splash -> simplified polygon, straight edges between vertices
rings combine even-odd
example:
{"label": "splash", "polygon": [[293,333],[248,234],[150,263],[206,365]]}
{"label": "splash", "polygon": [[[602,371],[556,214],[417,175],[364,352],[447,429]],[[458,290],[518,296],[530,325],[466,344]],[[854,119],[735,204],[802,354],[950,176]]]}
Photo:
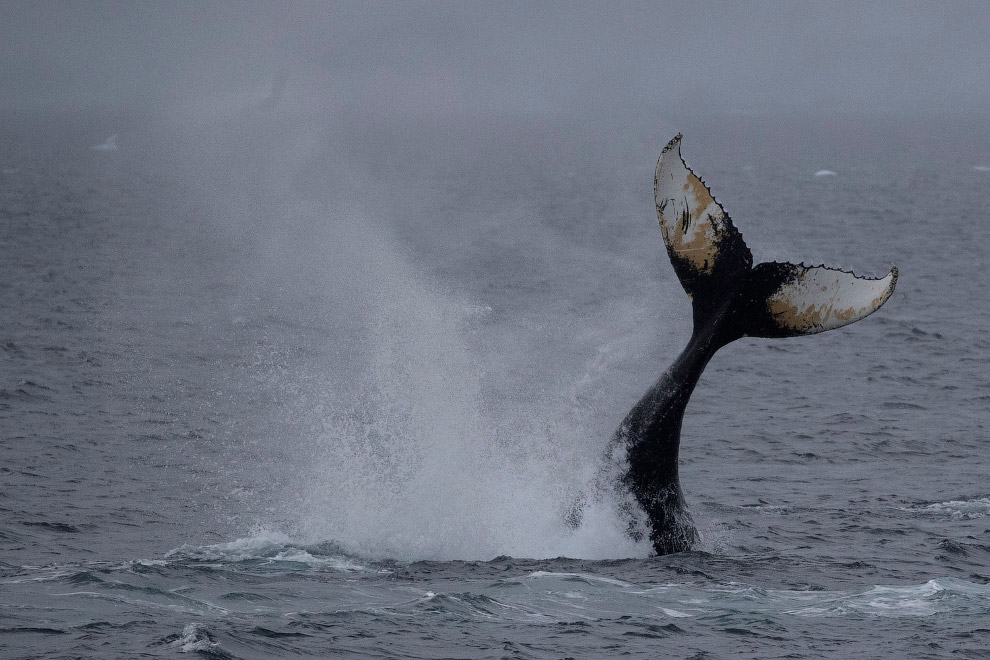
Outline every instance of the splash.
{"label": "splash", "polygon": [[490,559],[495,556],[548,557],[563,555],[591,558],[645,555],[648,549],[628,540],[609,505],[590,513],[578,531],[567,526],[566,514],[594,467],[593,462],[573,460],[583,432],[568,405],[549,393],[524,411],[501,411],[499,385],[486,378],[500,358],[486,354],[470,341],[473,330],[491,319],[490,305],[446,291],[410,265],[389,233],[365,214],[354,212],[331,217],[322,236],[307,235],[307,250],[318,248],[324,259],[319,278],[336,316],[347,317],[343,334],[327,338],[347,348],[356,370],[338,370],[336,363],[308,366],[321,372],[322,393],[301,397],[292,412],[306,422],[294,422],[293,436],[273,440],[288,446],[291,457],[283,467],[291,475],[277,507],[290,535],[308,544],[330,540],[360,557],[410,559]]}
{"label": "splash", "polygon": [[231,658],[232,656],[225,651],[215,639],[213,635],[204,625],[197,623],[192,623],[185,626],[181,635],[169,643],[169,647],[177,650],[182,653],[196,653],[213,658]]}

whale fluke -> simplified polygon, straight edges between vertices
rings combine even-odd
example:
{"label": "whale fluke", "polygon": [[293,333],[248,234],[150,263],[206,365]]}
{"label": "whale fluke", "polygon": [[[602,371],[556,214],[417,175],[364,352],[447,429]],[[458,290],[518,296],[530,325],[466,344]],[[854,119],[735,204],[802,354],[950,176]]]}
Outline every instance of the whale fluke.
{"label": "whale fluke", "polygon": [[865,278],[837,268],[773,262],[762,263],[753,268],[751,252],[729,216],[712,195],[710,189],[686,164],[680,154],[681,135],[677,134],[664,148],[657,165],[655,179],[655,200],[662,233],[674,270],[693,303],[696,325],[730,298],[739,298],[731,304],[732,324],[740,336],[765,337],[786,337],[817,333],[847,325],[876,311],[891,296],[898,277],[895,267],[883,278]]}
{"label": "whale fluke", "polygon": [[[774,338],[808,335],[838,328],[870,315],[886,302],[895,288],[898,273],[895,267],[883,278],[862,278],[851,272],[828,267],[775,262],[762,263],[754,267],[752,253],[722,206],[716,201],[707,185],[682,161],[679,134],[662,150],[655,172],[655,199],[661,231],[673,268],[693,305],[693,329],[691,339],[677,359],[626,415],[605,451],[606,459],[596,481],[596,491],[618,493],[618,510],[628,518],[628,534],[636,540],[648,535],[658,555],[690,549],[698,536],[685,505],[679,481],[678,459],[681,425],[686,405],[703,370],[718,348],[744,336]],[[580,520],[581,503],[568,516],[575,525]]]}

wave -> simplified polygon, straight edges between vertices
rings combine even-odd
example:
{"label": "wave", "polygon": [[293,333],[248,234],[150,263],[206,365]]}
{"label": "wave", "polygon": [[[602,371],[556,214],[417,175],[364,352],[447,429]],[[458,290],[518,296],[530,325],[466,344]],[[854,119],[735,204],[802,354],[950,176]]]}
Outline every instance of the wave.
{"label": "wave", "polygon": [[292,570],[299,565],[311,570],[352,571],[366,570],[366,566],[358,562],[356,558],[347,554],[336,545],[330,542],[315,544],[302,544],[293,542],[287,535],[276,532],[262,532],[257,535],[223,543],[198,546],[185,544],[165,554],[166,561],[231,564],[249,564],[256,567],[263,566]]}
{"label": "wave", "polygon": [[201,624],[194,623],[184,626],[182,634],[171,640],[168,645],[182,653],[198,653],[209,658],[225,659],[234,657],[223,649],[208,629]]}
{"label": "wave", "polygon": [[907,616],[927,616],[944,613],[961,614],[986,614],[990,609],[990,585],[982,585],[955,578],[937,578],[920,585],[899,586],[875,586],[867,591],[848,594],[814,594],[809,597],[799,596],[792,592],[783,598],[812,601],[784,612],[801,616],[842,616],[856,613],[890,617]]}
{"label": "wave", "polygon": [[902,508],[902,510],[923,513],[948,516],[954,519],[975,519],[990,516],[990,496],[966,500],[954,500]]}
{"label": "wave", "polygon": [[586,573],[566,572],[540,571],[534,571],[522,579],[527,580],[531,580],[541,578],[559,578],[568,581],[576,581],[591,584],[597,583],[606,584],[622,587],[629,587],[634,586],[627,582],[603,576]]}
{"label": "wave", "polygon": [[[990,613],[990,586],[955,578],[939,577],[923,583],[897,586],[877,585],[857,591],[785,590],[769,589],[736,583],[716,587],[676,584],[645,587],[613,579],[582,573],[563,573],[535,571],[521,579],[501,582],[493,593],[506,605],[523,605],[506,599],[507,593],[503,589],[519,583],[543,595],[544,605],[554,603],[557,609],[568,607],[568,603],[580,603],[577,609],[589,614],[607,604],[621,604],[619,608],[626,614],[698,619],[748,617],[757,614],[774,618],[781,616],[817,617],[915,617],[942,614],[965,615],[985,615]],[[535,603],[526,602],[531,610]]]}

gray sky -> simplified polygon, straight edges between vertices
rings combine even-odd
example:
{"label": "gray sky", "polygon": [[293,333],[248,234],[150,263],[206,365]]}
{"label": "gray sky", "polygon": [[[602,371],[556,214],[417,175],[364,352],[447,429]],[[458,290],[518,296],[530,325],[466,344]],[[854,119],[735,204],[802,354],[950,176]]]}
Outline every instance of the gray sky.
{"label": "gray sky", "polygon": [[278,71],[288,72],[285,104],[316,109],[345,106],[377,113],[517,112],[662,106],[677,112],[754,113],[804,111],[971,115],[990,111],[990,2],[702,3],[377,3],[237,2],[100,3],[6,1],[0,4],[0,107],[40,108],[115,107],[150,109],[221,107],[263,98]]}

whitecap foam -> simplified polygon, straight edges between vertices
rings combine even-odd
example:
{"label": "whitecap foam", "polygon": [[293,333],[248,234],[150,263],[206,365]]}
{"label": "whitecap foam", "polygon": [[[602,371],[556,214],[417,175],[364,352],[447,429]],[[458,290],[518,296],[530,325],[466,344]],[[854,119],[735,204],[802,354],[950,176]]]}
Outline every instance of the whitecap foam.
{"label": "whitecap foam", "polygon": [[169,644],[170,647],[175,648],[184,653],[201,652],[214,655],[227,655],[222,650],[217,642],[215,642],[207,629],[199,624],[193,623],[185,626],[180,637]]}
{"label": "whitecap foam", "polygon": [[132,565],[138,565],[146,567],[161,567],[169,565],[169,563],[167,560],[157,559],[148,560],[144,559],[136,559],[131,562]]}
{"label": "whitecap foam", "polygon": [[822,177],[837,176],[837,173],[834,171],[826,169],[822,169],[815,172],[814,177]]}
{"label": "whitecap foam", "polygon": [[902,507],[902,510],[948,516],[954,519],[974,519],[990,516],[990,496],[968,500],[954,500],[910,507]]}
{"label": "whitecap foam", "polygon": [[990,166],[982,165],[977,165],[973,167],[974,170],[980,172],[990,172]]}

